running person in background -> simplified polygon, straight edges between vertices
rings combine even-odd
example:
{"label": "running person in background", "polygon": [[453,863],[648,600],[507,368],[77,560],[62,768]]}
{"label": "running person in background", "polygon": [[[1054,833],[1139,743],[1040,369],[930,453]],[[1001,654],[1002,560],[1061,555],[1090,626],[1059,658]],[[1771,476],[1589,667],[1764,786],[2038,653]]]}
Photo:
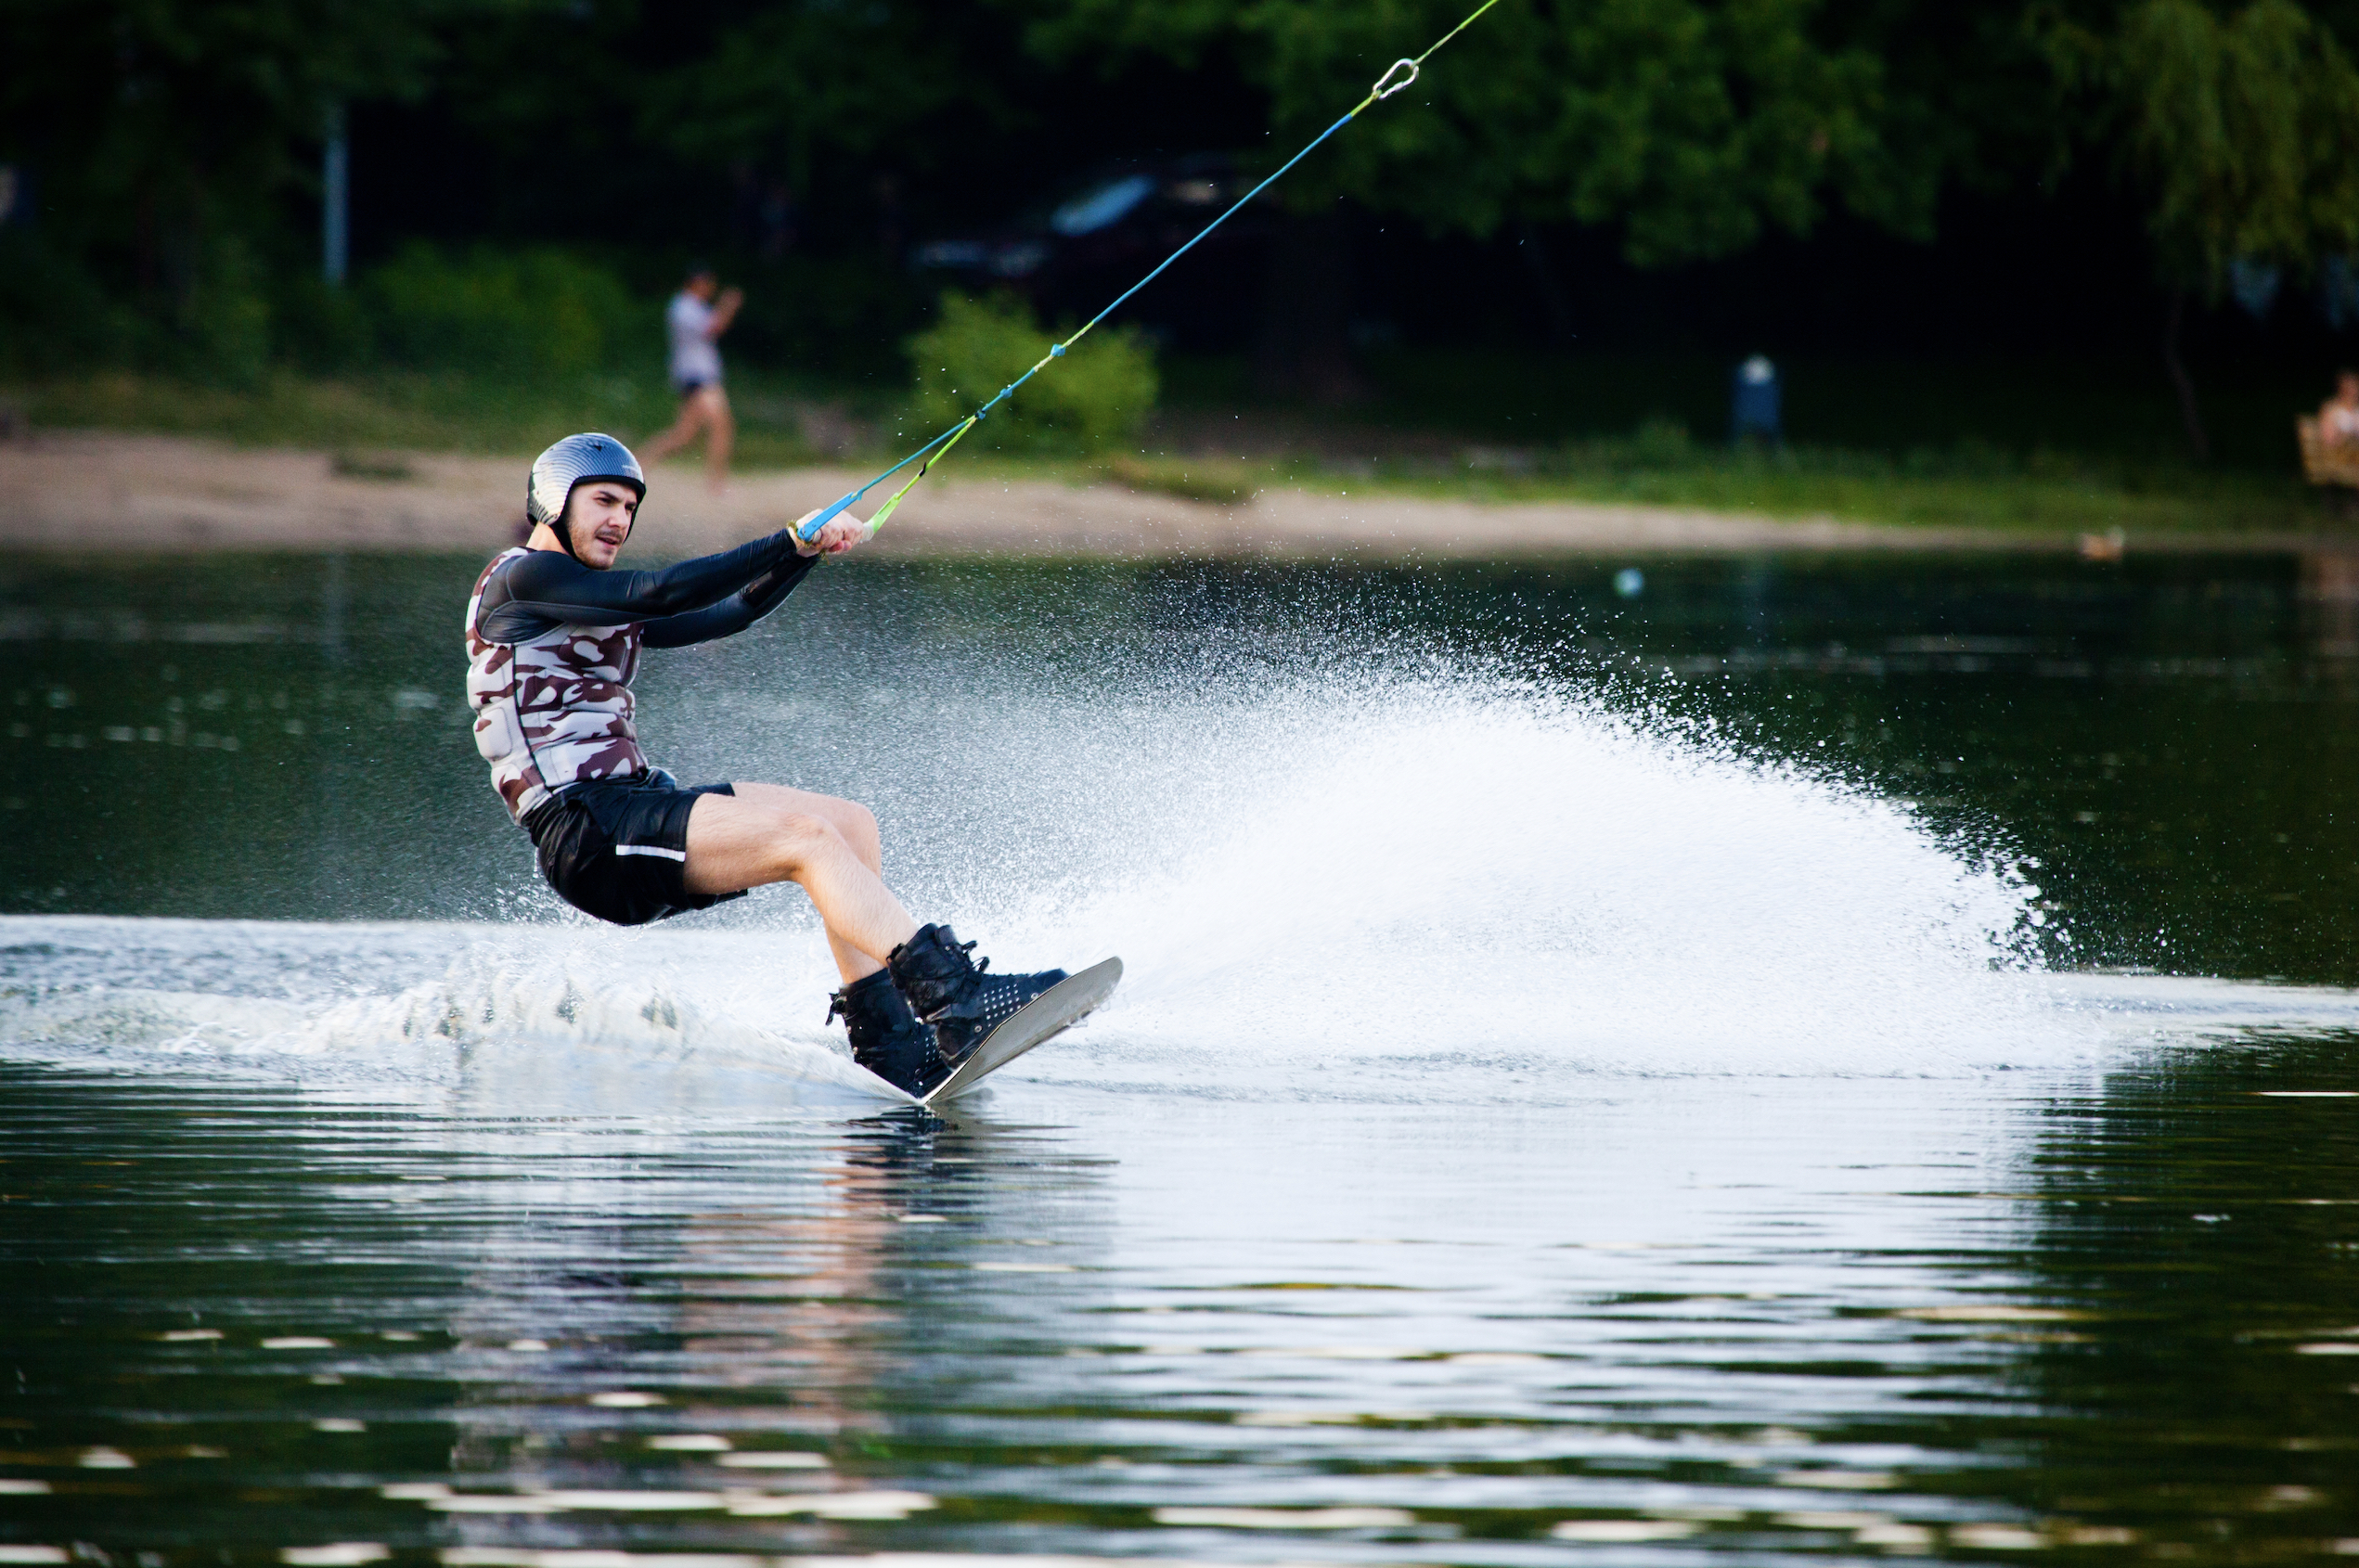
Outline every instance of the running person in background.
{"label": "running person in background", "polygon": [[986,974],[946,925],[919,925],[883,882],[878,825],[867,808],[851,802],[768,783],[717,783],[689,789],[646,761],[637,742],[631,686],[641,649],[684,647],[744,631],[776,608],[824,555],[839,554],[868,538],[868,527],[845,515],[827,524],[807,546],[789,528],[730,550],[653,571],[612,571],[645,493],[644,472],[628,450],[610,436],[586,432],[556,443],[535,461],[528,483],[529,539],[495,558],[478,581],[465,617],[474,737],[504,803],[535,844],[542,875],[566,902],[606,921],[631,926],[711,906],[757,886],[793,880],[812,899],[844,983],[828,1017],[844,1016],[856,1061],[908,1092],[922,1096],[948,1075],[989,1030],[1065,974]]}
{"label": "running person in background", "polygon": [[734,432],[733,418],[724,387],[717,341],[733,322],[743,302],[743,291],[733,287],[723,291],[711,267],[692,263],[680,291],[670,302],[665,314],[670,341],[670,378],[682,401],[675,424],[646,443],[647,462],[654,464],[687,447],[701,431],[706,435],[707,485],[717,494],[726,486]]}

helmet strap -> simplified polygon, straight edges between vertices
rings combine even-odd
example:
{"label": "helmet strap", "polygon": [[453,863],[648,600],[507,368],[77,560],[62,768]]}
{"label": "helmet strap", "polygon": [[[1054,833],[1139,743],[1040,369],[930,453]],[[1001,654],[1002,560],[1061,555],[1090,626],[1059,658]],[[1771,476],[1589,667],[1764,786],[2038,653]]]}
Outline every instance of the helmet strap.
{"label": "helmet strap", "polygon": [[571,496],[569,492],[567,499],[560,513],[548,525],[565,553],[578,563],[587,565],[576,553],[570,536],[570,521]]}

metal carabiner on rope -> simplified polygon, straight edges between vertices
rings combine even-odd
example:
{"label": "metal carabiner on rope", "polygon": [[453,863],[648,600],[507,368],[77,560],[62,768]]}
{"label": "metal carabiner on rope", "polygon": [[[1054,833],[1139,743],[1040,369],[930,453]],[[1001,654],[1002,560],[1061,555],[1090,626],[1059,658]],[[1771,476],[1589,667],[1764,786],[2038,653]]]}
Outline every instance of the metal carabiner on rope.
{"label": "metal carabiner on rope", "polygon": [[[1409,58],[1402,58],[1396,61],[1372,87],[1371,96],[1373,100],[1382,100],[1412,84],[1417,78],[1419,71],[1418,62]],[[1400,81],[1388,86],[1396,73],[1404,69],[1408,70],[1408,75]]]}

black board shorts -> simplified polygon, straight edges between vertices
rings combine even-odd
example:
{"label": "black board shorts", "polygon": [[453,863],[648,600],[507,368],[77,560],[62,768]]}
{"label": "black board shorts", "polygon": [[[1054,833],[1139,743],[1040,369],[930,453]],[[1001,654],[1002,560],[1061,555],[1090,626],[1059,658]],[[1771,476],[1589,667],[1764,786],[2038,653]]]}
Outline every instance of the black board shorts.
{"label": "black board shorts", "polygon": [[578,782],[527,814],[523,826],[535,843],[540,870],[551,888],[571,905],[600,919],[622,925],[639,925],[709,907],[743,893],[706,895],[690,893],[684,880],[688,822],[698,796],[735,793],[729,782],[683,789],[667,774],[656,769],[639,778]]}

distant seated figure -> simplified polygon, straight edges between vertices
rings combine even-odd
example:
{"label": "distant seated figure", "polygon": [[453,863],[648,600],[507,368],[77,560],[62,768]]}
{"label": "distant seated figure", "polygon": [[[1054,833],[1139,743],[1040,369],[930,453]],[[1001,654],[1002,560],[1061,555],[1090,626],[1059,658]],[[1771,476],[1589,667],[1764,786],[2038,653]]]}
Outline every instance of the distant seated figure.
{"label": "distant seated figure", "polygon": [[2316,414],[2296,419],[2305,479],[2314,485],[2329,487],[2347,514],[2359,514],[2359,372],[2347,369],[2339,373],[2336,394],[2322,405]]}
{"label": "distant seated figure", "polygon": [[2321,405],[2318,416],[2319,436],[2327,446],[2337,448],[2359,448],[2359,373],[2348,369],[2339,372],[2336,393]]}

